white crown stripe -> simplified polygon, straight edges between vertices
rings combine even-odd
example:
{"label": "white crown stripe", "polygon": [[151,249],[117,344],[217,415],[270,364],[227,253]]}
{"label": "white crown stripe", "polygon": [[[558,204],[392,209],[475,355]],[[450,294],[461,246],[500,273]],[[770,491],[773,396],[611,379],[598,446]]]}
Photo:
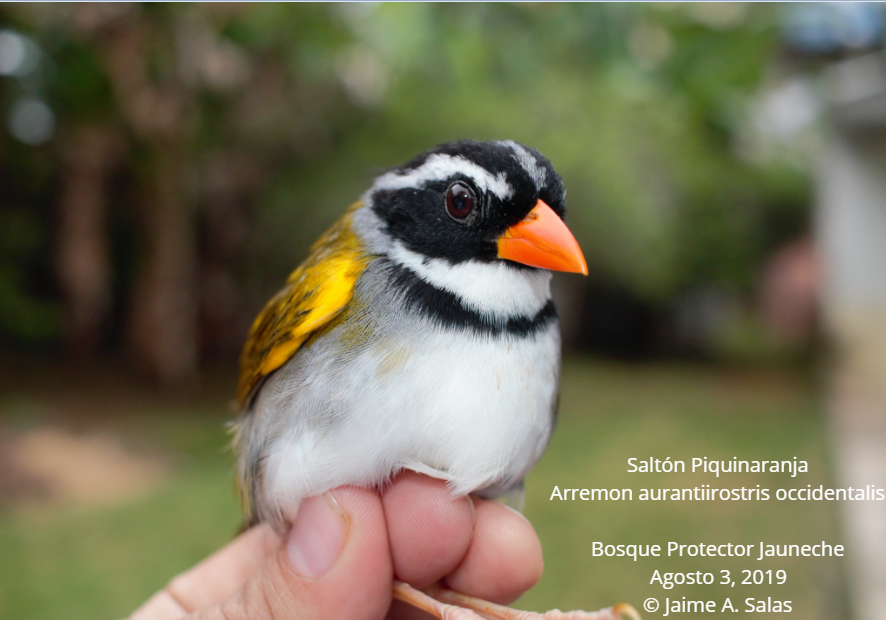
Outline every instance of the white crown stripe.
{"label": "white crown stripe", "polygon": [[545,186],[547,178],[547,171],[539,166],[535,157],[521,145],[511,140],[507,140],[499,143],[511,148],[514,153],[514,157],[519,164],[529,175],[533,180],[538,190]]}
{"label": "white crown stripe", "polygon": [[421,188],[428,182],[444,180],[449,178],[456,174],[462,174],[471,178],[481,191],[494,193],[499,199],[507,199],[513,195],[513,190],[502,172],[495,176],[480,166],[462,157],[455,157],[443,154],[433,154],[422,165],[417,168],[404,173],[390,172],[379,177],[373,185],[373,190],[392,190],[412,187]]}

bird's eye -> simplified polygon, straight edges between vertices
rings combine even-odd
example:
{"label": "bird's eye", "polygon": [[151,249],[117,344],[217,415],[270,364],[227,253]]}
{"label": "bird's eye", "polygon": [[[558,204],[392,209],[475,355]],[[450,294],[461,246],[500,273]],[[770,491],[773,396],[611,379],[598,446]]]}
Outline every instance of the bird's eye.
{"label": "bird's eye", "polygon": [[446,194],[446,206],[449,213],[455,219],[462,220],[466,218],[470,215],[474,208],[476,200],[473,192],[467,185],[460,183],[454,183],[448,190]]}

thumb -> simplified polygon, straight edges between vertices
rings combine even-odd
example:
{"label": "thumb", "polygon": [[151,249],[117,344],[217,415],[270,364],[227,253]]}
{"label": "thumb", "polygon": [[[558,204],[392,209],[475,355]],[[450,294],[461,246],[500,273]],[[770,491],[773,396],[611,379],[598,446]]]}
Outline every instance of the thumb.
{"label": "thumb", "polygon": [[391,602],[392,569],[384,514],[380,498],[372,491],[350,487],[342,487],[304,501],[290,531],[279,548],[243,586],[223,603],[194,613],[193,619],[312,620],[318,618],[376,620],[384,617]]}

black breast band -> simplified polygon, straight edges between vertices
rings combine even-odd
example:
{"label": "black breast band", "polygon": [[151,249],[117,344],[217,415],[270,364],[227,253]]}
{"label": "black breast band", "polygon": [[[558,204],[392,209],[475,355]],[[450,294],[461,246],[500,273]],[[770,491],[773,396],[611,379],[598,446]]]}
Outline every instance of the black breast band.
{"label": "black breast band", "polygon": [[437,288],[423,280],[414,271],[385,259],[385,269],[391,274],[388,280],[400,292],[405,303],[412,309],[435,321],[442,326],[452,328],[469,329],[478,333],[492,335],[506,334],[518,336],[529,336],[541,331],[557,319],[556,309],[551,299],[532,317],[512,317],[504,320],[485,315],[464,306],[456,295],[448,291]]}

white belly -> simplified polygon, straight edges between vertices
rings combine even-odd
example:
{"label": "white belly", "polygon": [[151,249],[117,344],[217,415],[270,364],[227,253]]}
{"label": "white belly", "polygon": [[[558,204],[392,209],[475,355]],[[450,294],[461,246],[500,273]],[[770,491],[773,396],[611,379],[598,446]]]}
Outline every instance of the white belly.
{"label": "white belly", "polygon": [[286,516],[293,516],[301,500],[343,484],[380,485],[399,469],[408,468],[448,480],[454,494],[464,494],[491,486],[503,488],[520,481],[540,457],[549,439],[558,387],[560,347],[558,326],[554,323],[531,337],[479,336],[473,333],[439,330],[387,342],[384,350],[365,349],[346,362],[322,364],[315,378],[285,399],[268,399],[257,408],[279,408],[273,415],[285,415],[290,424],[266,452],[263,497]]}

